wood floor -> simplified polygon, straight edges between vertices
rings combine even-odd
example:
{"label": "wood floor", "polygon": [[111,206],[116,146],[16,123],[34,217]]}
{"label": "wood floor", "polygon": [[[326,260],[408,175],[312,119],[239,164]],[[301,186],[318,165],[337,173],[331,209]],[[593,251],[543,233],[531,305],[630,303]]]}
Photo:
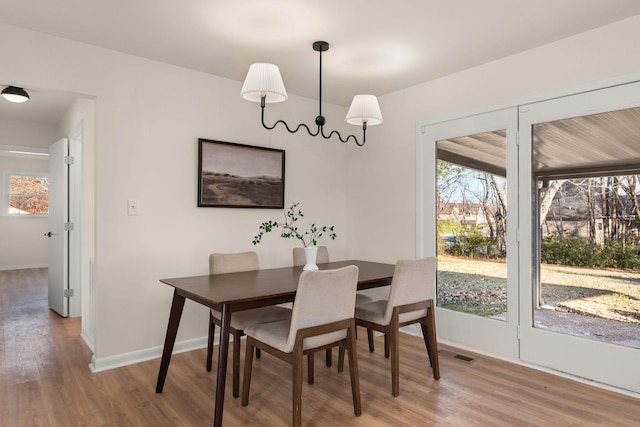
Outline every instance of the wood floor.
{"label": "wood floor", "polygon": [[[212,424],[215,374],[205,371],[205,349],[173,356],[163,394],[155,394],[155,385],[159,364],[156,360],[94,374],[88,370],[91,353],[79,336],[81,320],[61,318],[47,309],[46,290],[46,269],[0,271],[0,426],[204,426]],[[369,354],[365,339],[358,340],[358,357],[363,414],[359,417],[353,416],[348,371],[340,374],[333,368],[324,367],[322,357],[316,357],[315,385],[303,387],[303,425],[308,426],[623,426],[640,425],[640,400],[471,353],[461,353],[476,359],[471,364],[451,356],[460,352],[444,347],[440,358],[441,379],[434,382],[422,339],[404,335],[401,340],[400,397],[391,398],[390,365],[381,352],[382,340],[378,336],[376,353]],[[266,354],[254,364],[249,407],[244,407],[227,392],[223,424],[230,426],[285,426],[291,423],[291,376],[289,366]]]}

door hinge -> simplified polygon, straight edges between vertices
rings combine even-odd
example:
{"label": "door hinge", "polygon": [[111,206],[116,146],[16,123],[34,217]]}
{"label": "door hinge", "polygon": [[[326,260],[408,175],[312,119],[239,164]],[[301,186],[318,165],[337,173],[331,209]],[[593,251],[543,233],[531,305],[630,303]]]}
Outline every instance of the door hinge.
{"label": "door hinge", "polygon": [[69,165],[74,164],[74,157],[72,156],[65,156],[64,159],[65,164]]}
{"label": "door hinge", "polygon": [[518,325],[517,328],[517,339],[520,340],[521,338],[520,329],[520,325]]}
{"label": "door hinge", "polygon": [[74,290],[72,289],[65,289],[63,292],[63,296],[66,298],[73,297],[74,295]]}
{"label": "door hinge", "polygon": [[67,231],[73,231],[75,226],[74,227],[74,223],[70,222],[68,222],[64,224],[64,230]]}

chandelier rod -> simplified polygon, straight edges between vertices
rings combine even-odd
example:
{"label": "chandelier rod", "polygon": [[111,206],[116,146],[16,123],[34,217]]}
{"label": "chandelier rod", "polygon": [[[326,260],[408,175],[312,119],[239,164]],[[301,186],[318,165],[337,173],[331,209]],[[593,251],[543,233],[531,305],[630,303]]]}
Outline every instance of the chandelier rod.
{"label": "chandelier rod", "polygon": [[321,127],[325,125],[325,120],[322,114],[322,52],[328,50],[328,43],[322,41],[318,41],[313,43],[313,49],[319,52],[319,114],[316,119],[316,123]]}

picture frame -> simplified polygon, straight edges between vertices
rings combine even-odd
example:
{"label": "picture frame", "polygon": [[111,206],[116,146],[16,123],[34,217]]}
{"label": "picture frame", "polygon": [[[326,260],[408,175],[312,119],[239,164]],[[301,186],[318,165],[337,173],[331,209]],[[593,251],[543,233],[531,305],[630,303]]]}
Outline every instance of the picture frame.
{"label": "picture frame", "polygon": [[198,152],[198,194],[197,203],[198,207],[253,208],[284,209],[285,167],[285,150],[248,145],[200,138]]}

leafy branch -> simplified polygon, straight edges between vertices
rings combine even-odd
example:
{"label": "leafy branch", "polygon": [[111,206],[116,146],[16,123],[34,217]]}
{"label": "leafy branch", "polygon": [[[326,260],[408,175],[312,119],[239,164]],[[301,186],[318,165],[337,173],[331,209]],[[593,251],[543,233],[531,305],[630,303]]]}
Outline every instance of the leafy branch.
{"label": "leafy branch", "polygon": [[255,245],[261,242],[263,235],[272,231],[278,228],[282,230],[280,236],[284,238],[294,238],[300,240],[304,247],[312,246],[316,246],[318,241],[327,233],[329,237],[334,241],[337,236],[334,231],[334,226],[318,226],[313,222],[308,229],[299,231],[296,223],[300,218],[304,216],[303,212],[298,208],[299,203],[295,201],[284,214],[285,219],[284,222],[279,222],[270,220],[262,223],[259,227],[259,233],[254,238],[252,242]]}

